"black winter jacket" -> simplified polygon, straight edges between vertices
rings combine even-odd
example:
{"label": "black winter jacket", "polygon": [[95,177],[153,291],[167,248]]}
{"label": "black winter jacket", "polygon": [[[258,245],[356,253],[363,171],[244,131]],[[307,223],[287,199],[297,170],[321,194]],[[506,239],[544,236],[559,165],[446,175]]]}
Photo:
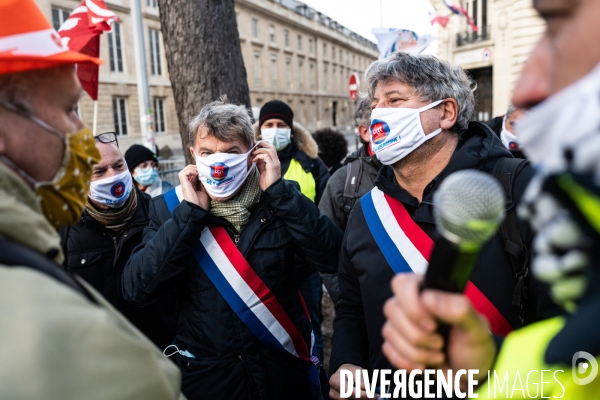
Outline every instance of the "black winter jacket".
{"label": "black winter jacket", "polygon": [[78,223],[70,227],[61,228],[60,232],[65,259],[64,265],[68,271],[78,275],[100,292],[107,300],[160,348],[163,349],[171,343],[175,336],[176,330],[176,320],[174,300],[172,295],[164,295],[160,300],[146,307],[142,307],[130,302],[126,302],[122,295],[121,280],[124,267],[129,260],[134,248],[142,242],[143,231],[150,221],[148,213],[149,196],[136,189],[138,197],[138,206],[132,218],[126,228],[117,235],[109,231],[85,211]]}
{"label": "black winter jacket", "polygon": [[[333,174],[327,183],[324,194],[319,205],[319,209],[326,215],[343,231],[345,231],[349,214],[344,209],[344,205],[343,196],[346,183],[348,164],[357,159],[361,160],[363,167],[362,175],[358,187],[358,191],[357,195],[361,197],[368,192],[374,187],[377,174],[382,165],[375,156],[369,156],[367,145],[363,144],[359,149],[349,155],[346,159],[343,166]],[[322,274],[321,278],[330,296],[335,304],[339,297],[339,287],[337,274]]]}
{"label": "black winter jacket", "polygon": [[342,233],[328,218],[320,213],[314,203],[300,193],[291,182],[281,179],[262,193],[259,203],[252,208],[249,222],[239,234],[225,219],[212,216],[200,207],[184,201],[175,208],[172,218],[162,195],[152,199],[150,205],[150,224],[144,233],[144,239],[125,268],[123,287],[125,297],[141,305],[148,304],[170,288],[174,288],[179,300],[180,314],[176,344],[180,350],[187,350],[196,357],[191,359],[178,354],[174,356],[182,371],[182,390],[189,399],[310,399],[306,368],[300,368],[286,356],[265,347],[236,315],[193,257],[192,250],[197,246],[202,230],[207,226],[224,226],[247,261],[274,294],[303,335],[306,342],[310,344],[310,323],[303,312],[294,269],[294,261],[297,254],[320,270],[332,272],[336,270]]}
{"label": "black winter jacket", "polygon": [[[383,342],[381,330],[384,323],[383,306],[386,300],[392,296],[390,281],[394,274],[370,232],[359,201],[351,213],[343,241],[338,272],[341,296],[336,306],[330,372],[335,372],[343,362],[358,365],[370,370],[380,368],[392,368],[380,349]],[[471,168],[491,172],[497,159],[511,156],[489,127],[477,122],[471,122],[467,131],[463,132],[458,147],[446,168],[426,187],[421,204],[396,183],[392,169],[388,165],[380,169],[375,185],[386,194],[401,201],[415,222],[432,238],[435,233],[435,224],[433,216],[433,195],[445,177],[456,171]],[[500,238],[497,234],[482,249],[472,275],[471,280],[514,327],[520,326],[511,306],[512,295],[516,284],[516,279]],[[529,297],[525,311],[528,323],[560,313],[559,309],[551,301],[539,282],[531,278]],[[533,174],[532,167],[526,167],[515,179],[513,190],[515,202],[519,201]],[[532,232],[523,222],[520,226],[521,237],[527,247],[531,244]]]}

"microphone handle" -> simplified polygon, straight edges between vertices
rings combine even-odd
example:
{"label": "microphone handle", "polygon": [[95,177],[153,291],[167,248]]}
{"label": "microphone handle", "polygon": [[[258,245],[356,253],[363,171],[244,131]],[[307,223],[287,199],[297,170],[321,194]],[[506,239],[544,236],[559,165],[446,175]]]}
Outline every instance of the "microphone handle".
{"label": "microphone handle", "polygon": [[[455,243],[438,234],[434,244],[434,246],[421,290],[428,289],[434,289],[454,293],[463,293],[478,257],[481,246],[462,246]],[[444,347],[443,351],[447,354],[447,346],[450,330],[450,326],[438,321],[438,333],[444,338]]]}

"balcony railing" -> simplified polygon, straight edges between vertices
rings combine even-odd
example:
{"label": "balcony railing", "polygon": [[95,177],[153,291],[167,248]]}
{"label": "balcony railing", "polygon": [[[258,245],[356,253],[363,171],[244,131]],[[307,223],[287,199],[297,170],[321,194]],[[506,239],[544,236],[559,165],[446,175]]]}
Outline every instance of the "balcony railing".
{"label": "balcony railing", "polygon": [[491,26],[487,25],[482,27],[478,32],[475,32],[470,30],[462,32],[457,34],[456,41],[456,46],[458,47],[473,43],[490,39]]}

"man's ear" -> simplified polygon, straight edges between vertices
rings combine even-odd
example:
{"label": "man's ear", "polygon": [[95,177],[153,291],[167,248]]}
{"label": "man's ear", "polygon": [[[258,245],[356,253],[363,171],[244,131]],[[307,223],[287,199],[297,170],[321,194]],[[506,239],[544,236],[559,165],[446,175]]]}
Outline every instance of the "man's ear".
{"label": "man's ear", "polygon": [[193,147],[190,147],[189,149],[191,154],[194,159],[196,158],[195,149],[194,151]]}
{"label": "man's ear", "polygon": [[369,130],[367,126],[362,124],[357,127],[360,137],[367,143],[371,142],[370,141],[370,135]]}
{"label": "man's ear", "polygon": [[455,124],[457,120],[459,111],[458,104],[456,100],[452,98],[447,98],[441,103],[439,107],[441,115],[440,126],[442,129],[447,130],[451,129]]}

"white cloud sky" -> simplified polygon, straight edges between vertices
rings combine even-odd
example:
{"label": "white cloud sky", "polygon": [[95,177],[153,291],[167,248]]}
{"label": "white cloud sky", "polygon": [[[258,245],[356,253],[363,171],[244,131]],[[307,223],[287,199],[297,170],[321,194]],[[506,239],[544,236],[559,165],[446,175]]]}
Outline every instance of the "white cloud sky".
{"label": "white cloud sky", "polygon": [[[353,31],[375,42],[376,40],[370,29],[381,27],[381,19],[385,28],[397,28],[413,30],[419,35],[428,34],[436,34],[431,30],[427,10],[435,11],[428,0],[300,0],[309,6],[332,18]],[[382,7],[383,13],[381,13],[380,3]]]}

